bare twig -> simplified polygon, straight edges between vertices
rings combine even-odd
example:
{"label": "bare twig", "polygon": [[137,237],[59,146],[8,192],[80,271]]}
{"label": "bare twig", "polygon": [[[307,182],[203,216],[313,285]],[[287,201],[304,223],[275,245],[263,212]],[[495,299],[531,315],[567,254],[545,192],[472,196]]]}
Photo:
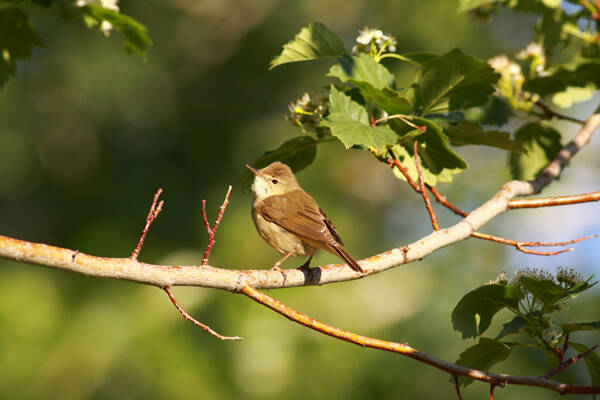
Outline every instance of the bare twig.
{"label": "bare twig", "polygon": [[526,247],[552,247],[565,246],[571,244],[598,237],[598,235],[592,235],[567,241],[559,242],[528,241],[517,241],[478,232],[473,232],[471,236],[476,238],[495,242],[513,246],[523,253],[546,256],[550,256],[572,251],[573,248],[562,249],[557,251],[551,252],[538,251],[526,249]]}
{"label": "bare twig", "polygon": [[207,325],[202,323],[195,319],[191,316],[179,305],[174,296],[172,292],[168,286],[162,288],[167,294],[174,305],[186,320],[190,321],[212,335],[222,340],[241,340],[244,338],[237,336],[224,336],[218,333],[212,329]]}
{"label": "bare twig", "polygon": [[459,400],[462,400],[462,396],[461,395],[459,381],[457,376],[456,375],[452,375],[454,382],[457,395]]}
{"label": "bare twig", "polygon": [[422,171],[419,164],[418,147],[418,143],[415,139],[413,146],[414,157],[415,159],[415,163],[419,178],[419,184],[420,192],[424,200],[426,208],[429,214],[432,224],[432,226],[435,231],[439,230],[439,225],[434,211],[426,191]]}
{"label": "bare twig", "polygon": [[595,345],[587,350],[587,351],[565,361],[560,363],[559,366],[553,369],[543,376],[544,379],[548,379],[553,376],[561,372],[569,366],[576,363],[588,355],[598,347],[598,345]]}
{"label": "bare twig", "polygon": [[392,156],[394,155],[390,153],[391,158],[388,158],[387,161],[388,165],[393,169],[395,167],[399,169],[406,179],[407,181],[410,185],[417,193],[421,193],[420,187],[418,186],[410,176],[406,167],[402,166],[398,159]]}
{"label": "bare twig", "polygon": [[583,126],[586,122],[557,112],[553,110],[545,104],[538,100],[535,104],[543,110],[543,115],[541,116],[545,119],[549,119],[556,118],[576,123]]}
{"label": "bare twig", "polygon": [[205,209],[206,200],[203,200],[202,205],[203,217],[209,240],[206,248],[204,253],[202,265],[208,265],[208,260],[213,246],[215,242],[215,236],[220,223],[223,217],[226,208],[229,202],[229,197],[233,186],[229,186],[223,203],[220,208],[218,216],[212,228],[210,226],[207,217]]}
{"label": "bare twig", "polygon": [[508,202],[508,209],[531,208],[568,205],[587,202],[600,201],[600,191],[576,195],[551,197],[532,199],[513,199]]}
{"label": "bare twig", "polygon": [[586,386],[577,386],[551,381],[542,377],[516,376],[481,371],[450,363],[417,350],[406,343],[402,344],[369,337],[361,335],[329,325],[299,312],[258,290],[245,281],[241,287],[241,292],[255,301],[282,315],[292,321],[324,334],[361,346],[397,353],[419,361],[455,376],[462,376],[500,386],[507,384],[514,384],[540,387],[556,391],[562,394],[575,393],[600,393],[600,387]]}
{"label": "bare twig", "polygon": [[156,218],[161,211],[164,201],[162,200],[157,204],[158,198],[162,192],[162,188],[159,188],[155,195],[146,219],[146,223],[143,230],[136,247],[133,251],[130,257],[132,260],[136,260],[140,252],[144,242],[146,236],[152,223]]}

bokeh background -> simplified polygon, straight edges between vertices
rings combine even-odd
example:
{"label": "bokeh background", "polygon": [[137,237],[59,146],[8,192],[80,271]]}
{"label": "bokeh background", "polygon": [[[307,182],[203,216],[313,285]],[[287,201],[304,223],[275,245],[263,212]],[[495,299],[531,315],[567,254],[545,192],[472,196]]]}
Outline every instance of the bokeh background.
{"label": "bokeh background", "polygon": [[[268,61],[310,20],[322,21],[351,47],[360,27],[377,26],[398,37],[398,51],[444,52],[456,47],[482,58],[520,49],[532,39],[534,20],[526,15],[499,13],[490,24],[479,24],[456,12],[457,3],[445,0],[397,1],[344,0],[318,1],[155,0],[142,2],[122,1],[121,10],[146,24],[154,43],[145,62],[122,51],[118,32],[106,38],[85,28],[78,19],[62,20],[56,9],[28,8],[45,42],[0,93],[0,234],[71,248],[94,255],[127,257],[136,243],[154,192],[162,186],[166,205],[151,230],[140,257],[145,263],[199,264],[207,241],[201,218],[201,199],[207,199],[210,218],[214,218],[229,184],[235,187],[211,257],[212,266],[269,268],[279,256],[258,237],[250,218],[251,195],[239,186],[245,164],[301,132],[284,119],[289,102],[330,82],[325,76],[329,62],[298,63],[267,71]],[[239,295],[203,288],[175,288],[175,295],[188,312],[224,334],[244,336],[244,342],[221,342],[183,320],[160,289],[128,282],[98,279],[0,259],[0,398],[39,399],[274,399],[457,398],[446,374],[398,355],[360,348],[302,328]],[[439,251],[425,259],[357,282],[272,291],[268,294],[316,318],[362,334],[402,342],[452,362],[473,340],[464,341],[451,329],[450,312],[463,294],[498,275],[523,266],[538,267],[572,266],[586,275],[598,272],[600,253],[597,240],[578,244],[575,252],[549,258],[520,254],[513,249],[471,239]],[[415,240],[431,231],[421,200],[387,168],[359,150],[345,151],[340,143],[320,144],[316,162],[298,177],[336,223],[351,254],[360,259]],[[597,203],[544,210],[514,211],[489,223],[482,231],[524,240],[563,240],[600,232]],[[456,205],[470,210],[492,195],[509,178],[505,152],[481,148],[459,148],[471,168],[440,188]],[[566,194],[598,190],[598,136],[545,194]],[[514,374],[541,375],[550,368],[544,355],[520,348],[494,370]],[[599,319],[599,290],[594,288],[573,302],[571,317],[582,322]],[[558,398],[557,394],[534,388],[511,387],[497,390],[497,398],[527,399]],[[578,364],[558,376],[564,381],[588,385],[587,370]],[[477,383],[462,392],[465,399],[485,398],[490,387]],[[584,119],[598,102],[597,98],[567,112]],[[410,70],[390,60],[401,82],[410,83]],[[438,208],[443,225],[452,224],[457,218]],[[559,124],[567,139],[576,132],[576,125]],[[312,265],[337,261],[332,255],[320,255]],[[578,340],[591,345],[595,336],[580,332]],[[494,336],[506,315],[501,315],[489,331]]]}

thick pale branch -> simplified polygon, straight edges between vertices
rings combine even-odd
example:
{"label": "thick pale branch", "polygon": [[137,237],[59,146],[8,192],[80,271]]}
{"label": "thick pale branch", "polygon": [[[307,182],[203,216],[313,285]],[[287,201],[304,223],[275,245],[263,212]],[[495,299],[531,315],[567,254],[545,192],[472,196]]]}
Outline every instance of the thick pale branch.
{"label": "thick pale branch", "polygon": [[600,394],[600,387],[586,386],[576,386],[552,381],[542,377],[518,376],[499,374],[472,369],[445,361],[417,350],[407,344],[402,344],[368,337],[347,331],[327,324],[299,312],[258,290],[245,282],[242,287],[242,292],[257,302],[279,313],[292,321],[329,336],[365,347],[388,351],[409,357],[455,376],[462,376],[489,383],[493,385],[502,386],[510,384],[533,386],[545,388],[564,394],[574,393],[581,394]]}
{"label": "thick pale branch", "polygon": [[0,257],[36,264],[68,270],[92,276],[129,280],[161,287],[182,285],[209,287],[237,291],[241,290],[243,282],[247,281],[256,288],[278,288],[330,283],[356,279],[414,261],[419,260],[439,249],[465,239],[490,220],[508,210],[509,201],[516,197],[538,193],[556,177],[572,156],[588,142],[592,133],[600,124],[600,114],[595,114],[589,118],[574,139],[562,149],[558,157],[532,182],[512,181],[503,185],[494,197],[470,213],[466,218],[449,228],[439,230],[411,244],[381,253],[359,262],[367,274],[361,276],[345,266],[337,265],[328,265],[306,271],[297,269],[287,270],[284,278],[280,272],[267,270],[237,270],[221,269],[208,266],[162,266],[143,263],[127,258],[108,258],[91,256],[77,251],[41,244],[23,241],[0,235]]}

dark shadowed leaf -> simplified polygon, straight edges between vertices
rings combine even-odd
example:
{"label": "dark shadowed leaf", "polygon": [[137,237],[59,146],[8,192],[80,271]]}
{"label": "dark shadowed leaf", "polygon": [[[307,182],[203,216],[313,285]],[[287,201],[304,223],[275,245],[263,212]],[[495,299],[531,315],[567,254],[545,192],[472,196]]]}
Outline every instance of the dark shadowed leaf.
{"label": "dark shadowed leaf", "polygon": [[449,127],[444,131],[450,140],[450,143],[455,146],[474,145],[481,145],[499,148],[512,152],[518,153],[523,151],[523,147],[521,143],[510,139],[510,132],[502,132],[494,130],[490,131],[483,131],[482,127],[475,123],[466,121],[454,126]]}
{"label": "dark shadowed leaf", "polygon": [[536,298],[542,301],[546,305],[552,304],[566,296],[566,289],[557,284],[551,280],[545,279],[538,279],[526,276],[521,276],[519,279],[519,283],[528,291],[533,294]]}
{"label": "dark shadowed leaf", "polygon": [[348,148],[357,145],[362,146],[368,149],[372,147],[377,149],[381,152],[385,152],[386,146],[396,143],[397,135],[386,125],[383,126],[371,127],[366,109],[332,86],[330,92],[330,114],[318,125],[328,127],[331,131],[332,135],[336,137]]}
{"label": "dark shadowed leaf", "polygon": [[[257,160],[251,165],[258,169],[265,167],[275,161],[280,161],[288,165],[295,172],[301,171],[314,161],[316,154],[317,141],[310,136],[305,135],[296,137],[285,142],[275,150],[266,152]],[[254,176],[251,171],[247,170],[244,174],[241,181],[241,185],[244,190],[248,189],[252,183]]]}
{"label": "dark shadowed leaf", "polygon": [[[456,364],[484,371],[489,371],[494,365],[507,359],[513,349],[514,345],[483,337],[479,339],[479,343],[466,349],[459,357]],[[469,378],[464,378],[460,377],[459,382],[465,387],[474,381]]]}
{"label": "dark shadowed leaf", "polygon": [[385,87],[392,87],[394,81],[394,77],[385,66],[376,62],[373,58],[363,53],[358,56],[345,56],[340,59],[339,63],[331,67],[326,76],[338,78],[341,82],[346,82],[350,80],[367,83],[376,89],[382,89]]}
{"label": "dark shadowed leaf", "polygon": [[495,339],[499,339],[505,336],[512,334],[521,333],[521,328],[527,325],[527,321],[520,316],[517,315],[510,321],[504,324],[501,331]]}
{"label": "dark shadowed leaf", "polygon": [[517,308],[519,302],[522,297],[522,293],[519,287],[497,284],[490,284],[481,286],[465,295],[459,302],[453,311],[451,316],[453,325],[453,329],[462,332],[462,339],[481,335],[489,326],[493,317],[497,312],[506,307]]}
{"label": "dark shadowed leaf", "polygon": [[523,180],[533,179],[547,164],[555,158],[562,147],[560,133],[552,127],[541,122],[524,124],[515,134],[515,139],[522,143],[526,151],[525,153],[515,154],[511,154],[510,159],[510,166],[512,175],[514,179]]}
{"label": "dark shadowed leaf", "polygon": [[0,9],[0,87],[1,89],[10,77],[15,75],[16,69],[16,62],[29,59],[34,46],[42,46],[42,40],[38,34],[33,28],[28,16],[20,8]]}
{"label": "dark shadowed leaf", "polygon": [[282,53],[273,59],[270,63],[270,70],[282,64],[294,62],[312,60],[320,58],[333,57],[340,57],[347,54],[346,50],[341,40],[322,23],[314,22],[310,22],[308,26],[303,28],[291,41],[284,45]]}
{"label": "dark shadowed leaf", "polygon": [[92,18],[100,23],[103,21],[107,21],[111,23],[115,29],[124,35],[126,39],[124,46],[127,51],[145,59],[147,48],[153,44],[146,32],[147,28],[136,20],[119,12],[96,5],[86,5],[80,9],[84,14]]}
{"label": "dark shadowed leaf", "polygon": [[413,86],[423,114],[426,114],[437,106],[443,106],[448,103],[447,107],[452,110],[472,107],[485,104],[490,96],[494,91],[494,85],[500,76],[491,68],[487,62],[464,54],[457,48],[444,55],[431,59],[423,64]]}
{"label": "dark shadowed leaf", "polygon": [[506,124],[512,114],[512,109],[503,99],[497,96],[491,96],[489,101],[482,106],[470,108],[464,111],[465,119],[474,122],[479,123],[483,125],[502,126]]}
{"label": "dark shadowed leaf", "polygon": [[580,65],[574,70],[569,70],[562,68],[550,75],[545,77],[539,77],[527,80],[524,85],[524,89],[535,92],[543,96],[565,91],[569,87],[584,87],[591,83],[595,84],[598,87],[600,87],[600,63],[595,62],[591,62]]}
{"label": "dark shadowed leaf", "polygon": [[[588,370],[592,386],[600,386],[600,357],[597,352],[597,350],[594,350],[586,356],[583,360]],[[588,349],[588,347],[582,344],[578,343],[570,342],[570,346],[574,348],[579,354],[585,353]]]}
{"label": "dark shadowed leaf", "polygon": [[570,333],[570,332],[593,330],[600,331],[600,321],[595,321],[597,322],[577,323],[570,323],[562,324],[561,327],[564,333]]}
{"label": "dark shadowed leaf", "polygon": [[[414,159],[413,144],[415,137],[418,142],[418,151],[424,179],[426,183],[433,186],[440,182],[450,182],[455,174],[459,173],[468,167],[467,163],[449,147],[447,137],[435,122],[424,118],[414,117],[410,120],[418,126],[426,127],[425,133],[419,134],[415,129],[396,119],[389,120],[389,125],[399,136],[399,143],[391,147],[393,153],[403,166],[407,168],[409,174],[414,181],[419,178]],[[405,180],[404,175],[395,168],[394,173],[399,179]]]}
{"label": "dark shadowed leaf", "polygon": [[371,100],[381,109],[386,111],[388,115],[401,114],[406,114],[412,111],[412,105],[408,99],[396,91],[387,87],[380,90],[376,89],[366,82],[360,82],[353,79],[349,81],[356,86],[359,90],[364,99],[368,101]]}

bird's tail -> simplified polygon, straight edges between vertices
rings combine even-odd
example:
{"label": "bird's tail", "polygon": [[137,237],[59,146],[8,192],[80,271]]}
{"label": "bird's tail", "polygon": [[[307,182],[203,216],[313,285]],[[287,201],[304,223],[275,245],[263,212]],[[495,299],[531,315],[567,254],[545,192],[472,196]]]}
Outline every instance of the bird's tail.
{"label": "bird's tail", "polygon": [[335,254],[336,254],[341,258],[354,270],[362,274],[364,271],[358,263],[358,262],[353,259],[342,247],[338,245],[339,246],[332,246],[332,250],[333,249]]}

